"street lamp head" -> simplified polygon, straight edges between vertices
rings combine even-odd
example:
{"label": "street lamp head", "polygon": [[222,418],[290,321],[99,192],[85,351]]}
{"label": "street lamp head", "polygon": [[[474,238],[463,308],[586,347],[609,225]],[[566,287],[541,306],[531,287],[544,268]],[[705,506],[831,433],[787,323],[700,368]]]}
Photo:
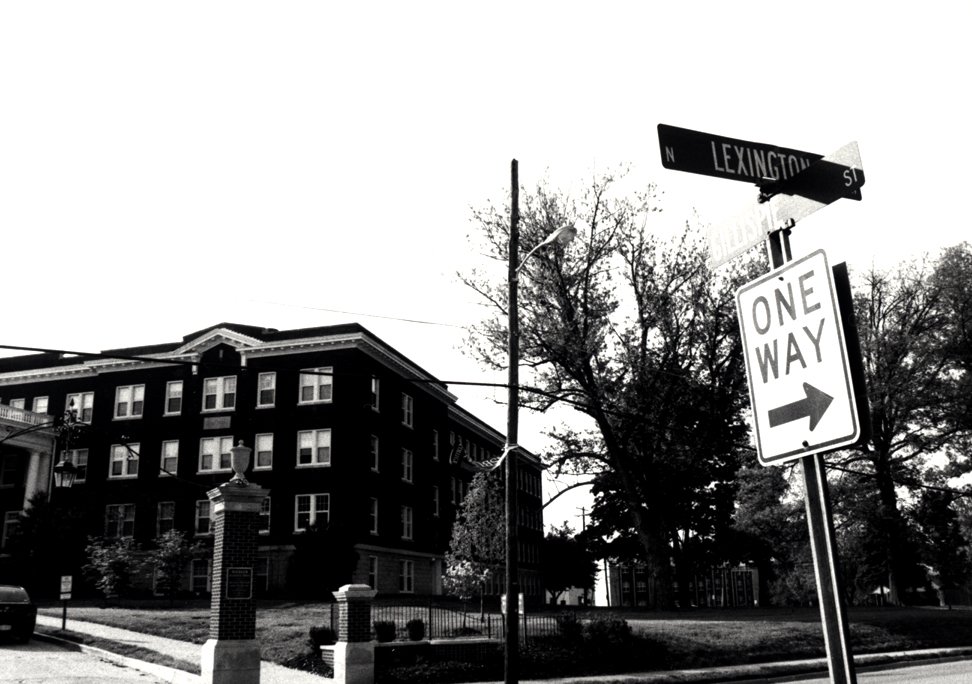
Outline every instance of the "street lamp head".
{"label": "street lamp head", "polygon": [[549,245],[555,243],[559,245],[566,245],[576,237],[578,231],[576,225],[566,225],[558,228],[545,239],[540,245]]}
{"label": "street lamp head", "polygon": [[65,457],[62,457],[62,460],[54,466],[53,470],[54,476],[54,486],[57,488],[71,488],[75,481],[77,473],[77,468],[72,462]]}

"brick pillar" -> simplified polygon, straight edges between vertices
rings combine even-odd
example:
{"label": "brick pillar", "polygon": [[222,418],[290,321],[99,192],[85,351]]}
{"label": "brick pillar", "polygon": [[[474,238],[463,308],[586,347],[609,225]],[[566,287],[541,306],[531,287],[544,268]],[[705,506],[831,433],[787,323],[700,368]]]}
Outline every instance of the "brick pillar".
{"label": "brick pillar", "polygon": [[212,505],[211,513],[214,535],[213,575],[209,639],[202,648],[202,681],[208,684],[260,684],[260,644],[255,639],[255,625],[256,613],[253,591],[253,568],[258,532],[259,514],[262,502],[269,491],[237,479],[207,492]]}
{"label": "brick pillar", "polygon": [[372,627],[371,607],[376,591],[367,585],[345,585],[333,593],[338,605],[338,619],[337,642],[334,646],[334,680],[336,684],[374,684],[374,643],[371,638]]}

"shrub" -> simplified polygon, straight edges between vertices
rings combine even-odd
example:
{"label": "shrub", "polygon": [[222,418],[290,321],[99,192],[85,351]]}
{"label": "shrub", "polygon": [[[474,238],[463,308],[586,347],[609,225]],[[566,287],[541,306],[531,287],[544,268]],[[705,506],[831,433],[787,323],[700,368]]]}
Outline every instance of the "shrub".
{"label": "shrub", "polygon": [[407,621],[406,628],[409,639],[413,641],[422,641],[425,637],[425,625],[423,620],[417,618]]}
{"label": "shrub", "polygon": [[395,640],[396,636],[396,623],[392,621],[374,621],[373,626],[377,641],[380,642],[390,642]]}
{"label": "shrub", "polygon": [[583,632],[583,625],[578,621],[575,613],[571,612],[564,612],[557,616],[556,621],[559,635],[566,640],[573,641],[579,641]]}
{"label": "shrub", "polygon": [[330,645],[336,643],[337,636],[334,630],[329,627],[323,626],[319,627],[312,627],[309,631],[309,635],[312,646],[318,648],[323,645]]}
{"label": "shrub", "polygon": [[628,647],[631,643],[633,638],[632,631],[626,620],[618,618],[606,617],[598,617],[587,622],[584,627],[584,637],[591,647],[598,649],[616,649]]}

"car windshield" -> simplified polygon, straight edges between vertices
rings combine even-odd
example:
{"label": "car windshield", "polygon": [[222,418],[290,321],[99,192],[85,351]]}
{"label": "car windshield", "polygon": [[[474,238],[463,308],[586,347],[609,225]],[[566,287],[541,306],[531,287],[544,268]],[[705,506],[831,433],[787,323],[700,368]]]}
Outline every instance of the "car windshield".
{"label": "car windshield", "polygon": [[0,602],[9,603],[29,603],[30,601],[28,594],[23,588],[12,586],[0,586]]}

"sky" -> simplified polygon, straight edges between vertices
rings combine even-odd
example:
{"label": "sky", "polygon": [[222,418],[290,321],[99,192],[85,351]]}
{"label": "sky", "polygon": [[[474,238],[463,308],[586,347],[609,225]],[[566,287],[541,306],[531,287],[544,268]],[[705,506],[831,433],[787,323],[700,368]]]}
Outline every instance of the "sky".
{"label": "sky", "polygon": [[[791,238],[795,257],[824,248],[831,263],[846,261],[852,270],[886,266],[968,239],[967,186],[972,147],[968,70],[972,60],[972,4],[932,0],[920,3],[612,2],[100,2],[0,3],[0,213],[3,289],[0,344],[88,351],[167,342],[224,320],[281,329],[359,322],[441,380],[504,382],[466,354],[467,329],[486,315],[482,303],[456,277],[481,258],[470,250],[471,208],[504,201],[509,192],[510,161],[517,158],[521,185],[530,189],[541,179],[569,189],[603,171],[627,165],[633,185],[655,183],[663,193],[659,231],[698,220],[720,222],[755,204],[752,185],[662,168],[656,128],[658,123],[823,154],[857,141],[866,177],[862,201],[840,200],[800,222]],[[451,386],[461,405],[505,431],[505,391]],[[538,454],[548,445],[543,432],[567,416],[520,414],[520,443]],[[590,503],[581,491],[560,498],[545,513],[546,523],[580,525],[579,508]]]}

